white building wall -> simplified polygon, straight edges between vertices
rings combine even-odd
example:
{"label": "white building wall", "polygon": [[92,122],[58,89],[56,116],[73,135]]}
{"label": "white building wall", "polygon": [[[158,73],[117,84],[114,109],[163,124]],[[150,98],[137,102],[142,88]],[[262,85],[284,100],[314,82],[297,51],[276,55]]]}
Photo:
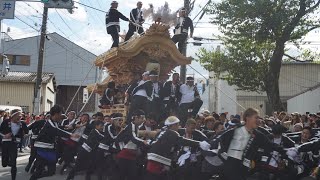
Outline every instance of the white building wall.
{"label": "white building wall", "polygon": [[[211,78],[209,81],[209,87],[207,88],[208,92],[206,92],[208,97],[208,103],[206,103],[206,104],[211,112],[215,112],[220,113],[228,112],[229,115],[235,115],[237,112],[237,102],[236,104],[237,97],[237,93],[234,86],[230,86],[227,82],[223,80],[219,80],[215,83],[216,79],[215,78]],[[210,77],[215,77],[214,76],[214,72],[210,72]],[[217,107],[214,107],[215,102],[217,99]],[[216,84],[217,84],[217,88],[215,88],[215,84]],[[215,98],[215,94],[217,94],[217,98]],[[214,92],[217,91],[216,93]]]}
{"label": "white building wall", "polygon": [[51,107],[55,104],[55,92],[52,78],[46,85],[43,85],[43,93],[45,93],[45,96],[43,96],[43,111],[47,112],[50,111]]}
{"label": "white building wall", "polygon": [[219,113],[228,112],[229,115],[235,115],[237,111],[236,97],[237,93],[234,87],[228,85],[227,81],[221,80],[219,80],[218,83],[218,88],[219,86],[218,93],[218,111]]}
{"label": "white building wall", "polygon": [[295,112],[304,113],[306,112],[315,113],[320,111],[320,87],[319,87],[316,89],[311,90],[292,98],[287,101],[288,107],[288,112],[291,113]]}

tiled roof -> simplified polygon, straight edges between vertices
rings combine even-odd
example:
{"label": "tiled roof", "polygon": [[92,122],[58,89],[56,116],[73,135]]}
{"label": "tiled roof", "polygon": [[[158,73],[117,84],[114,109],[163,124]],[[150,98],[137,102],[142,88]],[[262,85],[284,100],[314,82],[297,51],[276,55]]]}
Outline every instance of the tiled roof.
{"label": "tiled roof", "polygon": [[[0,76],[0,81],[4,82],[36,82],[36,78],[37,74],[36,72],[15,72],[9,71],[8,75],[7,75],[4,77]],[[53,73],[43,73],[42,76],[42,83],[48,83],[50,80],[54,75]]]}

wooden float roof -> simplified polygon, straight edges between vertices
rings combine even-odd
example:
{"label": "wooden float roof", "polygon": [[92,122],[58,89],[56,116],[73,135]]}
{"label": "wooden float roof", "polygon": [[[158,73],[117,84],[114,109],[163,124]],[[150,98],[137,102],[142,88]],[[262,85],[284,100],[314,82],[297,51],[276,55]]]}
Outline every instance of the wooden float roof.
{"label": "wooden float roof", "polygon": [[179,52],[176,46],[172,41],[170,37],[169,30],[169,26],[160,23],[155,23],[147,30],[145,34],[137,38],[134,38],[125,43],[121,44],[118,48],[113,48],[106,52],[98,56],[95,61],[95,65],[99,67],[106,67],[111,78],[111,79],[117,83],[123,84],[130,83],[137,75],[141,75],[146,69],[147,63],[160,63],[160,70],[156,70],[159,72],[159,80],[164,81],[168,79],[169,75],[176,66],[190,64],[191,60],[183,55]]}

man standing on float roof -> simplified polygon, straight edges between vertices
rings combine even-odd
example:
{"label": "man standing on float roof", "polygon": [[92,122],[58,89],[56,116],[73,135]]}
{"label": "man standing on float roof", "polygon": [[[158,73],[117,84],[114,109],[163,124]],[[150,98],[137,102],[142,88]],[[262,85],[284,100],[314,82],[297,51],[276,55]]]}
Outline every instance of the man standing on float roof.
{"label": "man standing on float roof", "polygon": [[135,23],[138,24],[136,25],[132,23],[129,23],[129,29],[126,35],[125,40],[126,41],[130,39],[134,33],[134,32],[138,31],[139,34],[142,34],[144,31],[142,25],[145,21],[143,17],[142,6],[143,5],[141,1],[138,1],[137,6],[137,8],[131,10],[130,15],[130,20]]}
{"label": "man standing on float roof", "polygon": [[119,45],[119,40],[120,24],[119,19],[121,19],[125,21],[129,21],[130,20],[117,10],[118,6],[118,2],[116,1],[112,1],[110,10],[107,12],[106,17],[106,23],[107,33],[111,35],[113,40],[113,44],[112,44],[111,48],[120,46]]}
{"label": "man standing on float roof", "polygon": [[187,41],[189,28],[190,28],[190,36],[192,39],[193,35],[194,29],[192,20],[186,15],[186,10],[187,9],[183,8],[179,11],[179,17],[176,25],[174,31],[174,36],[172,37],[172,41],[176,44],[178,41],[178,48],[181,53],[182,51],[182,47],[183,43]]}

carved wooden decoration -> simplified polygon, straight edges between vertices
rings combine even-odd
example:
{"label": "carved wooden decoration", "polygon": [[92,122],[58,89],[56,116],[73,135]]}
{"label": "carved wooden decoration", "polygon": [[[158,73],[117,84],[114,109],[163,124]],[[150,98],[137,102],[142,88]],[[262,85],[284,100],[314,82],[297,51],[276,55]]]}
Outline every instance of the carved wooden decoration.
{"label": "carved wooden decoration", "polygon": [[95,86],[93,85],[88,86],[89,90],[93,90],[98,93],[101,93],[105,89],[108,82],[112,80],[119,84],[129,84],[136,76],[140,76],[145,70],[148,63],[160,63],[159,78],[160,81],[164,81],[168,79],[169,75],[174,68],[180,65],[190,64],[191,60],[181,54],[178,50],[175,44],[171,41],[169,30],[169,26],[159,23],[158,23],[150,26],[150,27],[143,36],[137,38],[127,42],[126,44],[122,44],[117,48],[113,48],[97,57],[95,61],[95,65],[101,67],[103,66],[107,68],[110,77],[102,83]]}

